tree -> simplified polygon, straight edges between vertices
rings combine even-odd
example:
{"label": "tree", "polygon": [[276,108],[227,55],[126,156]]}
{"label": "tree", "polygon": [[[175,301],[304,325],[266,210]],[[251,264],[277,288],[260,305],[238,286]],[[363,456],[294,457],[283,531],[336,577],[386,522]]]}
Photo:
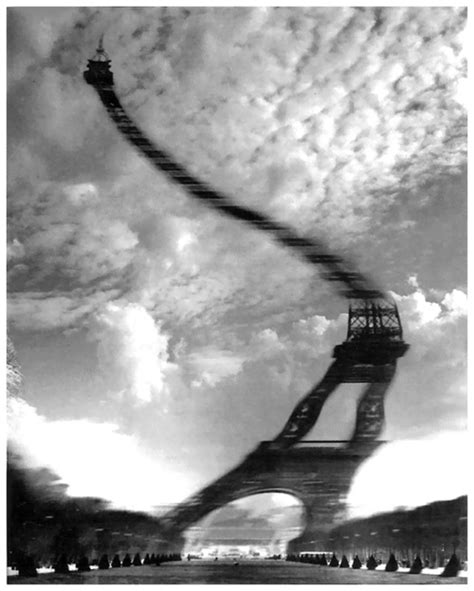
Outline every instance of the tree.
{"label": "tree", "polygon": [[36,577],[38,574],[36,568],[36,564],[33,556],[23,554],[18,557],[18,564],[17,564],[20,577]]}
{"label": "tree", "polygon": [[377,561],[376,561],[374,556],[372,554],[367,561],[366,565],[368,570],[375,570],[377,566]]}
{"label": "tree", "polygon": [[79,560],[76,566],[77,566],[77,570],[80,572],[89,572],[90,570],[89,562],[87,557],[83,555]]}
{"label": "tree", "polygon": [[456,577],[461,567],[458,557],[454,553],[451,557],[444,570],[439,576],[442,577]]}
{"label": "tree", "polygon": [[137,552],[134,558],[133,562],[133,566],[141,566],[142,564],[140,554]]}
{"label": "tree", "polygon": [[388,561],[385,567],[385,571],[390,572],[394,572],[398,570],[398,564],[396,559],[393,553],[391,553]]}
{"label": "tree", "polygon": [[409,574],[420,574],[423,568],[423,565],[421,559],[419,555],[417,555],[413,562],[413,563],[409,571]]}
{"label": "tree", "polygon": [[67,555],[63,553],[59,558],[56,563],[54,567],[55,574],[56,573],[65,574],[70,572],[69,570],[68,561],[66,556]]}

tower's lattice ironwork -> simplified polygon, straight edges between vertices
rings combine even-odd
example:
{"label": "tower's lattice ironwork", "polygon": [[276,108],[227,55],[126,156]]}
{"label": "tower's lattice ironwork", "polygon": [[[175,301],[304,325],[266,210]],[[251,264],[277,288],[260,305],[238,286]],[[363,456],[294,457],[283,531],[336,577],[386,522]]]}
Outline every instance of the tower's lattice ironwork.
{"label": "tower's lattice ironwork", "polygon": [[[333,354],[334,360],[321,381],[298,403],[282,430],[272,441],[262,444],[256,451],[274,452],[288,450],[307,435],[316,422],[329,395],[342,383],[361,383],[366,385],[358,405],[355,429],[348,447],[363,442],[375,442],[384,425],[384,397],[396,371],[397,359],[405,354],[409,346],[403,341],[402,327],[396,304],[393,299],[343,257],[333,253],[320,241],[299,236],[294,230],[261,213],[240,205],[191,174],[166,151],[150,141],[128,116],[113,89],[113,75],[110,68],[111,61],[105,51],[101,39],[97,52],[88,62],[88,69],[84,73],[85,79],[97,92],[110,117],[124,137],[159,170],[195,198],[227,216],[234,218],[270,235],[278,242],[291,249],[310,264],[320,266],[323,278],[334,283],[340,295],[350,300],[347,339],[335,348]],[[239,466],[168,514],[167,522],[182,526],[184,522],[188,525],[205,513],[223,504],[228,496],[221,492],[236,484],[236,475],[240,478],[244,475]]]}

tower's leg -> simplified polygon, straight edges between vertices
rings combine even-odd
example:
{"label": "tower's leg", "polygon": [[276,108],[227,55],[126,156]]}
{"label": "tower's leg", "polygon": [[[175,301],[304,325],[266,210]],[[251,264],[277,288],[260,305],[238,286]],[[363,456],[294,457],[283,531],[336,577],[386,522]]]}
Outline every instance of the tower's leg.
{"label": "tower's leg", "polygon": [[351,439],[353,442],[366,441],[373,441],[379,436],[383,428],[385,419],[384,404],[386,392],[390,385],[396,368],[396,362],[384,365],[383,368],[377,368],[379,374],[378,379],[383,379],[383,381],[379,381],[368,384],[359,403],[357,410],[356,426]]}
{"label": "tower's leg", "polygon": [[312,428],[316,422],[329,395],[344,381],[344,377],[347,373],[348,369],[346,365],[338,361],[334,361],[329,368],[322,380],[307,394],[302,398],[293,411],[283,429],[275,438],[272,442],[272,446],[277,447],[288,448],[305,436]]}

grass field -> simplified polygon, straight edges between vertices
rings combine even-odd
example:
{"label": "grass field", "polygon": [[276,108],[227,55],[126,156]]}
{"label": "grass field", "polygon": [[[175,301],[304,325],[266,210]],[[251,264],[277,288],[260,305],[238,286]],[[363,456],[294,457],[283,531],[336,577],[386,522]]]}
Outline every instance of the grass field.
{"label": "grass field", "polygon": [[425,574],[411,575],[404,573],[387,573],[383,571],[375,571],[343,569],[280,561],[242,561],[237,565],[230,561],[199,561],[166,563],[160,566],[147,566],[102,570],[96,570],[86,573],[73,572],[68,575],[44,574],[31,578],[8,577],[8,584],[223,584],[360,584],[364,585],[373,584],[467,584],[466,577],[444,578]]}

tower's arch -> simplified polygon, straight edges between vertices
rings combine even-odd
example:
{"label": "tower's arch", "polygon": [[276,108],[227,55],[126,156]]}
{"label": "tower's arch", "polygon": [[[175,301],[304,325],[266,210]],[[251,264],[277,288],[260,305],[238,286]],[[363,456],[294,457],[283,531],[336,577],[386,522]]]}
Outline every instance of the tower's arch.
{"label": "tower's arch", "polygon": [[290,541],[300,536],[306,527],[307,511],[302,500],[289,490],[268,488],[261,491],[257,491],[229,503],[211,512],[184,532],[184,550],[185,554],[207,557],[233,555],[242,555],[248,557],[264,557],[269,555],[284,554]]}

